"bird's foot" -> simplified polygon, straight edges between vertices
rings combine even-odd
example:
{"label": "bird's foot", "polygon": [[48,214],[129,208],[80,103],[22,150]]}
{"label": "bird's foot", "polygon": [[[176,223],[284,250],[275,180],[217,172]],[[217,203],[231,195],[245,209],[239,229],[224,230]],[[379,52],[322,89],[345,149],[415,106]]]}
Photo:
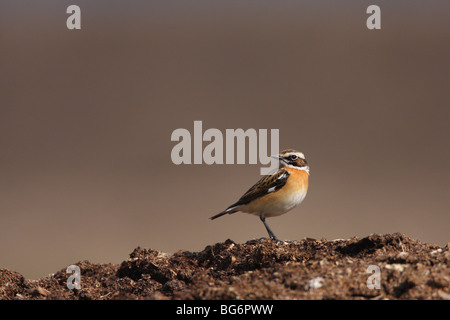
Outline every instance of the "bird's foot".
{"label": "bird's foot", "polygon": [[285,243],[285,242],[279,239],[275,236],[273,235],[274,236],[270,236],[269,239],[275,242],[280,243]]}

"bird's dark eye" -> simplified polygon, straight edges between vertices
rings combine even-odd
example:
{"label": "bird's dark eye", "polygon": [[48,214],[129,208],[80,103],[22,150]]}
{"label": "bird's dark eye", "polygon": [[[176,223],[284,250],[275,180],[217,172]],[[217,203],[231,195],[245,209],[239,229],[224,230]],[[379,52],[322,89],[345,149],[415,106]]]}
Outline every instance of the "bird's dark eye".
{"label": "bird's dark eye", "polygon": [[296,155],[291,155],[290,158],[290,160],[294,161],[298,159],[298,156]]}

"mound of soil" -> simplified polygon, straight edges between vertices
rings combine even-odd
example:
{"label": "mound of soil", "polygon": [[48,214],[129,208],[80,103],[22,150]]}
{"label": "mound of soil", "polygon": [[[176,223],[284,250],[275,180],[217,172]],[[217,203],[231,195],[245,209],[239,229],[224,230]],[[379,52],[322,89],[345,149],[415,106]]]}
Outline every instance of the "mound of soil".
{"label": "mound of soil", "polygon": [[450,299],[450,243],[443,247],[423,243],[409,238],[401,233],[383,235],[373,234],[362,239],[354,238],[343,240],[310,239],[281,243],[266,239],[252,240],[240,245],[230,240],[210,246],[199,252],[180,251],[170,255],[151,249],[136,248],[127,260],[118,265],[108,264],[93,264],[87,261],[77,262],[81,272],[81,289],[68,289],[67,285],[69,276],[65,269],[38,280],[27,280],[19,273],[0,268],[0,299],[99,299],[307,299]]}

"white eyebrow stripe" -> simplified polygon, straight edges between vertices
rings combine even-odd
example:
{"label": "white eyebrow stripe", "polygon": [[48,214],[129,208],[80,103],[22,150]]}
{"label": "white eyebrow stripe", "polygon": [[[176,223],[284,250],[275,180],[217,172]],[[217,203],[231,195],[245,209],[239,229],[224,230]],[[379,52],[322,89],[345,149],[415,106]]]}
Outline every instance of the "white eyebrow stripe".
{"label": "white eyebrow stripe", "polygon": [[289,157],[291,155],[295,155],[300,158],[304,160],[305,160],[305,157],[303,153],[301,152],[291,152],[293,153],[288,153],[282,156],[285,157]]}

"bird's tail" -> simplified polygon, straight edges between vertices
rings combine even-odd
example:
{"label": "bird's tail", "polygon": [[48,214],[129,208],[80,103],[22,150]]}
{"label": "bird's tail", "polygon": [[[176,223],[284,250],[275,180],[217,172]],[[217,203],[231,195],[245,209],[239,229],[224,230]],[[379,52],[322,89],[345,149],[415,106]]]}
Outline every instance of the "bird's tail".
{"label": "bird's tail", "polygon": [[213,220],[222,216],[226,214],[231,214],[236,212],[239,211],[236,207],[230,207],[225,210],[209,218],[212,220]]}

